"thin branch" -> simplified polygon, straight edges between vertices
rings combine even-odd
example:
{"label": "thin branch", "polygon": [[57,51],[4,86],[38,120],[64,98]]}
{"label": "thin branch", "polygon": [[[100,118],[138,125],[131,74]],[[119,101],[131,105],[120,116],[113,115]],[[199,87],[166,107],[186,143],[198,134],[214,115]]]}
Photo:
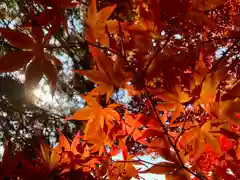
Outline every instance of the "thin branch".
{"label": "thin branch", "polygon": [[168,133],[168,131],[163,123],[160,118],[158,113],[157,112],[156,108],[154,107],[152,101],[153,103],[153,101],[150,95],[149,94],[149,93],[145,86],[144,89],[144,90],[146,94],[148,99],[150,102],[151,107],[155,115],[163,129],[164,132],[170,144],[174,150],[179,161],[182,167],[183,168],[190,173],[196,177],[201,180],[203,180],[207,179],[207,178],[200,175],[194,172],[185,166],[183,161],[176,146],[175,145],[172,141]]}

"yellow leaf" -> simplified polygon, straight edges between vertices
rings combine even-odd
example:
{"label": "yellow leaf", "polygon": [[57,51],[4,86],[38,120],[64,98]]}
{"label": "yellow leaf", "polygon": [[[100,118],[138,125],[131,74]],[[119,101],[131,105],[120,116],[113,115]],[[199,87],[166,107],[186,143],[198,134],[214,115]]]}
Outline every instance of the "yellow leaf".
{"label": "yellow leaf", "polygon": [[88,95],[88,96],[83,97],[85,100],[89,105],[81,110],[76,112],[73,116],[75,119],[80,120],[88,120],[88,122],[85,129],[85,136],[88,137],[92,135],[99,130],[102,130],[102,132],[106,125],[108,127],[106,128],[111,128],[113,121],[118,121],[120,120],[120,116],[113,108],[117,107],[117,105],[115,104],[109,105],[108,107],[104,108],[97,102],[96,98],[93,97]]}
{"label": "yellow leaf", "polygon": [[189,96],[186,92],[180,92],[179,94],[180,102],[183,103],[184,103],[190,100],[192,98],[190,97]]}
{"label": "yellow leaf", "polygon": [[57,168],[58,164],[59,166],[61,156],[59,154],[55,149],[50,148],[47,144],[42,144],[42,143],[40,144],[41,154],[43,158],[43,160],[46,165],[51,170]]}
{"label": "yellow leaf", "polygon": [[41,142],[40,146],[41,152],[43,157],[46,161],[47,162],[50,164],[50,147],[46,144],[42,144]]}

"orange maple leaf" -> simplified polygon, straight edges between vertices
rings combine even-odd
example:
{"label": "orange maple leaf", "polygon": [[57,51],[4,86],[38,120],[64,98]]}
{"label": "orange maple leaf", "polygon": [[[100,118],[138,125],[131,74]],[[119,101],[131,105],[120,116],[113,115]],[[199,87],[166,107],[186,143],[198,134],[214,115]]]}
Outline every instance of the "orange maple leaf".
{"label": "orange maple leaf", "polygon": [[106,132],[114,126],[114,121],[119,122],[120,120],[120,116],[114,109],[119,106],[121,105],[117,104],[111,104],[104,108],[98,103],[94,97],[88,95],[88,96],[83,97],[88,104],[88,106],[74,113],[72,117],[66,119],[69,120],[73,119],[80,120],[88,120],[88,122],[85,129],[85,137],[91,137],[96,131],[97,133],[99,129]]}
{"label": "orange maple leaf", "polygon": [[97,4],[96,0],[92,0],[91,4],[88,9],[87,17],[85,20],[85,21],[87,28],[87,33],[86,35],[88,40],[91,42],[95,43],[95,38],[103,45],[107,47],[109,47],[109,40],[108,36],[105,31],[106,29],[105,30],[106,26],[108,30],[110,33],[116,33],[117,31],[118,24],[116,20],[108,20],[108,19],[113,12],[113,11],[116,7],[116,5],[109,6],[104,8],[98,12],[97,11]]}
{"label": "orange maple leaf", "polygon": [[56,151],[53,147],[52,149],[49,145],[42,143],[40,145],[41,152],[40,150],[40,156],[42,161],[45,166],[51,170],[58,168],[61,164],[60,163],[61,157],[60,153],[62,152]]}
{"label": "orange maple leaf", "polygon": [[132,159],[135,157],[132,155],[128,155],[126,161],[116,161],[113,165],[108,168],[108,178],[114,180],[118,179],[120,176],[121,178],[119,179],[131,178],[133,178],[140,179],[140,178],[138,174],[138,170],[132,165],[143,165],[140,161]]}
{"label": "orange maple leaf", "polygon": [[95,61],[99,70],[94,70],[96,69],[90,70],[74,70],[74,71],[86,76],[89,80],[99,85],[93,90],[88,94],[95,95],[100,95],[107,94],[107,98],[106,101],[108,101],[111,97],[113,93],[115,88],[122,88],[127,87],[127,83],[130,78],[130,74],[124,72],[125,66],[126,68],[126,63],[124,59],[119,57],[116,58],[115,61],[112,60],[102,52],[96,48],[92,48],[92,53]]}
{"label": "orange maple leaf", "polygon": [[180,86],[176,84],[175,88],[173,93],[167,92],[165,92],[159,89],[153,90],[151,90],[152,94],[164,101],[163,103],[160,103],[156,105],[156,109],[160,111],[166,111],[173,110],[171,122],[172,122],[184,111],[184,107],[183,104],[191,99],[189,95],[186,92],[182,91]]}

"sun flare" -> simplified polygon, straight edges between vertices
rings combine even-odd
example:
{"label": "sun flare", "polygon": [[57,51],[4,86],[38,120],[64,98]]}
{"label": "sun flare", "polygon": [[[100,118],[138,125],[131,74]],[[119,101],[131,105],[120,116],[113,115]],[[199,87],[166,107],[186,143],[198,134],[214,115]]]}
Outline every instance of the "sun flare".
{"label": "sun flare", "polygon": [[43,84],[45,83],[40,83],[39,87],[34,90],[33,93],[36,99],[36,101],[39,101],[44,104],[45,103],[52,103],[50,102],[54,101],[53,97],[51,93],[51,89],[50,89],[49,85]]}

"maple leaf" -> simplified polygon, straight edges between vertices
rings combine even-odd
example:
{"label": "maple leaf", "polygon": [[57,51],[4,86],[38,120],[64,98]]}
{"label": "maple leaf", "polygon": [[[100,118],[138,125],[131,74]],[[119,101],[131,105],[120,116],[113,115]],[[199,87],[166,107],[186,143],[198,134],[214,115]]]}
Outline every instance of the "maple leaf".
{"label": "maple leaf", "polygon": [[176,85],[173,93],[167,92],[165,92],[159,89],[151,90],[150,88],[150,92],[158,98],[159,98],[165,102],[156,105],[156,109],[160,111],[166,111],[173,110],[171,122],[173,122],[180,114],[180,113],[184,111],[184,108],[183,103],[187,102],[191,99],[188,94],[180,90],[182,89],[177,85]]}
{"label": "maple leaf", "polygon": [[60,161],[61,157],[60,154],[48,145],[46,144],[40,144],[41,154],[42,159],[41,157],[41,159],[44,164],[46,164],[44,165],[50,169],[48,170],[52,170],[58,167],[59,165],[60,167]]}
{"label": "maple leaf", "polygon": [[[28,89],[32,89],[38,84],[44,74],[51,81],[52,89],[54,93],[56,86],[57,75],[57,71],[56,66],[62,63],[58,59],[51,55],[44,52],[44,48],[47,43],[42,41],[42,33],[41,35],[42,30],[36,31],[32,31],[34,39],[27,35],[21,32],[14,30],[6,28],[0,28],[0,32],[3,37],[6,38],[9,43],[13,46],[24,50],[22,51],[17,51],[11,52],[4,56],[0,58],[0,62],[1,66],[0,68],[0,72],[10,72],[18,70],[23,67],[28,66],[25,73],[26,77],[25,84]],[[18,61],[15,60],[18,59]]]}
{"label": "maple leaf", "polygon": [[196,103],[200,104],[200,105],[204,110],[210,114],[217,116],[221,110],[225,107],[227,103],[219,103],[217,99],[216,99],[218,91],[218,86],[219,84],[224,78],[227,74],[227,72],[229,68],[225,66],[226,67],[224,67],[212,74],[207,75],[204,80],[202,84],[200,95],[200,97],[198,101]]}
{"label": "maple leaf", "polygon": [[107,27],[108,31],[111,33],[116,33],[117,31],[118,24],[116,20],[108,20],[113,11],[116,7],[116,5],[109,6],[102,9],[98,12],[97,11],[97,4],[96,0],[92,0],[91,4],[88,9],[87,17],[85,20],[86,25],[87,29],[87,33],[86,35],[88,40],[95,43],[95,38],[98,39],[101,44],[107,47],[109,47],[109,40],[108,36],[105,32],[105,28]]}
{"label": "maple leaf", "polygon": [[221,126],[220,125],[215,127],[212,126],[212,122],[210,121],[205,122],[200,128],[198,127],[191,128],[191,129],[185,132],[180,141],[180,146],[184,146],[186,147],[190,144],[192,145],[193,149],[193,150],[190,154],[192,155],[194,160],[196,160],[200,155],[200,154],[204,152],[207,143],[216,153],[221,154],[222,154],[221,148],[217,136],[220,136],[220,133],[213,133],[211,132],[216,132],[220,130]]}
{"label": "maple leaf", "polygon": [[92,52],[93,56],[99,69],[100,70],[94,70],[96,69],[90,70],[74,70],[74,71],[86,76],[89,80],[99,85],[93,90],[88,94],[93,95],[100,95],[107,94],[107,98],[106,101],[108,101],[111,97],[113,93],[115,88],[124,88],[129,78],[127,73],[124,72],[124,71],[126,64],[122,58],[118,57],[116,59],[114,62],[107,57],[104,53],[95,48],[90,50],[92,50]]}
{"label": "maple leaf", "polygon": [[[88,141],[87,142],[92,144],[92,145],[89,149],[91,153],[93,153],[98,152],[99,156],[103,156],[106,155],[106,151],[105,146],[108,145],[109,145],[107,141],[108,140],[107,136],[105,132],[102,131],[104,130],[98,129],[97,129],[93,132],[92,131],[90,136],[89,132],[87,132],[86,133],[85,137],[84,135],[84,140]],[[92,124],[90,121],[87,125],[88,127],[86,127],[86,132],[87,130],[87,128],[92,128]],[[91,127],[89,127],[90,125]]]}
{"label": "maple leaf", "polygon": [[141,126],[143,125],[139,122],[139,118],[140,119],[142,115],[140,114],[135,115],[137,116],[133,116],[126,111],[125,114],[124,128],[125,128],[127,133],[131,135],[132,135],[132,136],[136,141],[142,134],[139,128],[143,127]]}
{"label": "maple leaf", "polygon": [[72,117],[66,119],[69,120],[73,119],[78,120],[88,120],[85,130],[85,137],[92,137],[92,135],[96,133],[94,132],[99,132],[98,130],[104,131],[106,132],[114,126],[113,120],[114,121],[119,122],[120,120],[120,116],[114,109],[120,105],[116,104],[111,104],[104,108],[100,105],[98,103],[94,97],[88,95],[84,97],[85,100],[88,104],[88,106],[74,113]]}
{"label": "maple leaf", "polygon": [[129,155],[128,154],[127,161],[116,161],[112,166],[108,168],[108,178],[112,180],[117,180],[120,176],[120,180],[121,179],[133,178],[140,179],[138,175],[138,170],[132,165],[141,165],[143,164],[139,161],[133,159],[134,157],[135,156]]}
{"label": "maple leaf", "polygon": [[[43,0],[32,0],[35,2],[40,4],[44,6],[45,10],[44,10],[37,15],[32,15],[31,20],[31,21],[35,20],[34,21],[35,24],[32,23],[31,26],[35,26],[36,22],[41,26],[46,26],[50,24],[52,25],[48,31],[48,32],[44,38],[46,41],[50,39],[50,37],[56,33],[61,25],[63,25],[64,28],[68,33],[67,17],[65,14],[65,12],[67,9],[74,8],[79,4],[78,2],[74,2],[71,0],[62,0],[58,1],[54,0],[47,1]],[[28,22],[27,24],[26,22],[24,26],[28,26]]]}
{"label": "maple leaf", "polygon": [[62,132],[58,128],[59,138],[59,143],[57,147],[55,149],[56,151],[61,152],[61,164],[64,164],[65,166],[64,170],[61,172],[64,173],[68,172],[71,170],[78,170],[79,168],[83,168],[84,166],[88,166],[89,168],[94,167],[95,167],[95,163],[97,163],[96,159],[90,158],[90,156],[89,147],[87,146],[84,147],[83,143],[80,144],[80,138],[84,138],[82,135],[81,137],[79,133],[78,132],[75,136],[72,142],[70,143],[68,139],[64,136]]}
{"label": "maple leaf", "polygon": [[68,150],[70,150],[70,145],[68,141],[64,135],[62,134],[60,130],[58,130],[60,136],[59,137],[59,141],[58,145],[54,148],[52,148],[47,144],[41,143],[40,146],[42,159],[44,163],[50,170],[52,170],[60,166],[61,164],[62,159],[62,155],[63,151]]}
{"label": "maple leaf", "polygon": [[78,170],[79,168],[83,168],[86,170],[89,168],[84,168],[85,166],[90,168],[95,167],[96,163],[99,163],[98,159],[90,158],[90,154],[88,150],[88,146],[83,147],[83,144],[80,144],[80,137],[81,139],[80,133],[76,135],[71,143],[69,141],[63,134],[59,128],[58,130],[59,136],[59,140],[58,144],[55,148],[51,148],[49,145],[42,143],[40,144],[42,161],[44,162],[45,166],[49,168],[51,170],[55,169],[59,167],[63,167],[62,172],[60,173],[65,173],[70,171],[71,170]]}
{"label": "maple leaf", "polygon": [[[133,137],[133,139],[138,141],[142,138],[146,136],[146,131],[155,132],[156,132],[156,136],[159,132],[160,133],[162,127],[158,121],[150,116],[145,115],[140,113],[136,115],[131,115],[126,109],[124,117],[124,124],[123,128],[125,129],[127,133]],[[146,130],[144,131],[139,129],[143,127],[144,126],[150,128]],[[158,129],[155,131],[153,130]]]}

